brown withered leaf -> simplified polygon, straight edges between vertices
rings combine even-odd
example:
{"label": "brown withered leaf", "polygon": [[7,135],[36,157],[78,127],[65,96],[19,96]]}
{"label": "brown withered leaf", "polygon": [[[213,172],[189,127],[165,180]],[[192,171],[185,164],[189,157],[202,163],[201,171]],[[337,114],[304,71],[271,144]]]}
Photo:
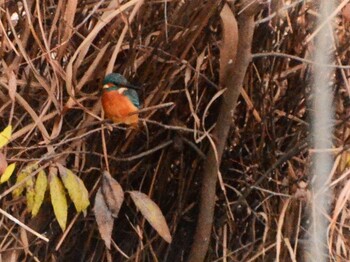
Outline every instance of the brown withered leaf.
{"label": "brown withered leaf", "polygon": [[29,242],[27,232],[24,228],[21,228],[20,233],[20,238],[23,244],[23,246],[25,254],[30,254],[29,245],[30,247]]}
{"label": "brown withered leaf", "polygon": [[137,191],[129,191],[129,193],[136,206],[140,211],[145,218],[158,233],[166,242],[171,243],[172,239],[166,220],[157,204],[150,199],[147,195],[141,192]]}
{"label": "brown withered leaf", "polygon": [[124,200],[124,193],[122,188],[118,182],[110,175],[108,171],[104,171],[103,173],[102,182],[102,193],[107,206],[111,213],[114,218],[118,216],[119,211]]}
{"label": "brown withered leaf", "polygon": [[107,248],[110,249],[111,243],[111,237],[114,223],[114,219],[111,212],[108,208],[104,199],[101,188],[98,189],[95,199],[94,212],[99,231],[101,236],[104,241]]}
{"label": "brown withered leaf", "polygon": [[9,82],[8,81],[9,91],[9,96],[12,101],[15,101],[15,97],[17,86],[17,81],[15,73],[11,70],[12,71],[8,72],[8,76]]}
{"label": "brown withered leaf", "polygon": [[3,153],[0,152],[0,175],[3,174],[8,165],[6,158]]}

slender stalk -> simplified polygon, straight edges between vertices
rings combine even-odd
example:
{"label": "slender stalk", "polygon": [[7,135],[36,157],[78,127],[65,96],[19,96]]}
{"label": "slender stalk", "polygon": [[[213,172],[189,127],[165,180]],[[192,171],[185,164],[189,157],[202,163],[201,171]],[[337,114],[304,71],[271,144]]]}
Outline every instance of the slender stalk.
{"label": "slender stalk", "polygon": [[313,91],[314,95],[313,106],[314,111],[312,133],[313,147],[318,152],[313,155],[312,180],[312,201],[311,218],[312,224],[310,233],[311,237],[309,247],[308,261],[315,261],[319,262],[328,261],[327,242],[327,230],[328,222],[325,214],[329,213],[331,194],[327,181],[333,165],[333,158],[332,154],[328,149],[332,148],[333,117],[331,81],[331,76],[333,73],[333,69],[329,67],[320,65],[331,64],[331,59],[329,47],[333,47],[332,38],[332,31],[328,23],[324,22],[329,20],[329,12],[334,9],[332,0],[325,0],[321,2],[321,11],[318,23],[317,34],[315,43],[316,45],[314,60],[315,60],[314,71]]}

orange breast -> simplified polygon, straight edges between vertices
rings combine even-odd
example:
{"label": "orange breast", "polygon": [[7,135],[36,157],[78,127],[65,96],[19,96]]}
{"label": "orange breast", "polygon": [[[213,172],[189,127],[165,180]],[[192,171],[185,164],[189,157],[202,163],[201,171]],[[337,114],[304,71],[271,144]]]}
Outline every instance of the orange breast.
{"label": "orange breast", "polygon": [[102,105],[107,118],[111,119],[113,122],[117,123],[134,124],[138,124],[138,115],[136,114],[129,116],[129,114],[138,110],[133,104],[126,96],[120,94],[115,90],[110,91],[104,91],[102,95]]}

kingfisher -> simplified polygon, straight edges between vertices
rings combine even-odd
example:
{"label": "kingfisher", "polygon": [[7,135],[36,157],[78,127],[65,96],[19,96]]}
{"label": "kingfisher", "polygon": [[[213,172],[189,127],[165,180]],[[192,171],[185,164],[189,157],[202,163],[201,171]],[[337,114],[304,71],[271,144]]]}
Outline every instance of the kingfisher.
{"label": "kingfisher", "polygon": [[128,125],[137,126],[138,122],[138,114],[129,115],[134,112],[137,112],[140,107],[139,99],[138,95],[136,91],[139,88],[128,83],[127,79],[121,75],[117,73],[112,73],[107,75],[104,79],[103,84],[103,88],[101,100],[102,100],[102,104],[106,117],[110,119],[116,124],[123,123]]}

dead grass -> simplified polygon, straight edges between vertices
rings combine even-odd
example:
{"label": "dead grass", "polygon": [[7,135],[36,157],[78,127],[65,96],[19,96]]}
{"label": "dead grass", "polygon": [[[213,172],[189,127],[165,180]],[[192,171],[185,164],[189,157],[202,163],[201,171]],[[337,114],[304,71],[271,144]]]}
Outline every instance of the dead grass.
{"label": "dead grass", "polygon": [[[221,31],[219,15],[222,3],[208,10],[209,2],[195,1],[128,1],[117,5],[117,1],[31,1],[3,1],[0,6],[0,130],[10,123],[14,126],[13,142],[6,149],[7,160],[16,162],[19,168],[36,159],[43,167],[58,161],[76,172],[83,180],[93,200],[103,170],[108,169],[125,190],[134,189],[146,193],[158,204],[165,215],[173,236],[173,242],[169,247],[135,211],[129,200],[124,204],[115,223],[111,256],[115,262],[129,257],[129,261],[184,261],[190,250],[195,229],[204,158],[211,144],[204,132],[213,129],[219,109],[220,98],[207,107],[213,97],[218,94]],[[271,261],[278,255],[281,261],[303,261],[303,253],[307,238],[307,228],[309,151],[303,146],[307,141],[310,113],[308,106],[311,75],[310,51],[313,47],[312,41],[302,44],[314,32],[317,10],[314,5],[292,0],[296,4],[287,9],[278,6],[259,14],[253,42],[253,61],[244,80],[242,93],[221,163],[221,173],[226,191],[217,189],[214,223],[207,261]],[[4,259],[14,254],[19,261],[105,261],[108,256],[98,233],[91,210],[86,217],[76,215],[71,204],[68,230],[62,234],[48,202],[34,219],[26,212],[25,198],[13,199],[8,188],[14,185],[13,181],[1,187],[1,208],[48,238],[49,243],[34,237],[5,217],[1,217],[0,253]],[[339,148],[330,185],[334,191],[333,212],[330,216],[329,245],[330,254],[339,260],[350,260],[349,238],[348,181],[348,152],[349,128],[348,124],[349,108],[348,68],[337,68],[334,77],[334,100],[337,125],[334,145]],[[154,107],[142,113],[140,126],[136,131],[116,126],[102,120],[99,98],[101,82],[105,74],[112,71],[122,73],[134,84],[141,85],[144,91],[140,94],[143,108]],[[337,65],[348,64],[349,22],[337,16],[336,23],[335,47]],[[293,59],[276,53],[296,56],[301,59]]]}

